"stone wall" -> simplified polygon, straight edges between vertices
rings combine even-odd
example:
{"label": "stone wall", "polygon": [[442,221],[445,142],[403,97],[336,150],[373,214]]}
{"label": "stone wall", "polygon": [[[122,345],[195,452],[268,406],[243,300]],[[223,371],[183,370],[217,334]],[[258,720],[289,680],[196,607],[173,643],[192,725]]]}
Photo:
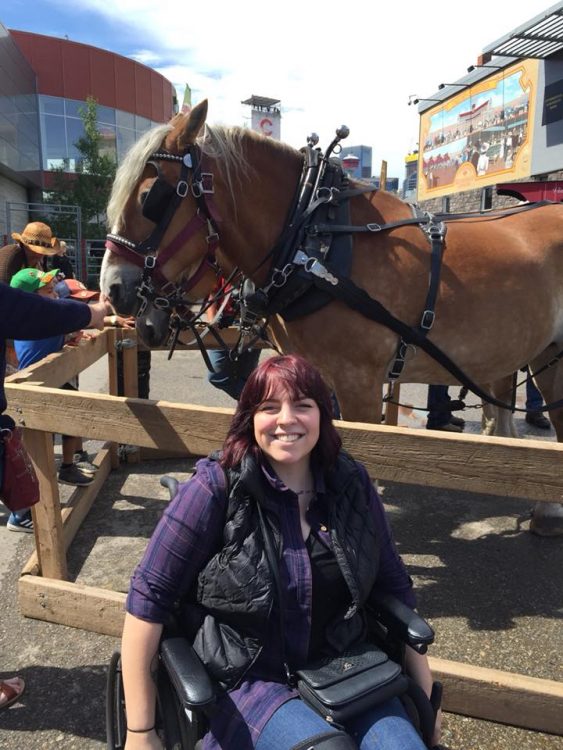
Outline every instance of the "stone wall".
{"label": "stone wall", "polygon": [[[482,189],[454,193],[449,196],[449,212],[453,213],[476,212],[480,211],[481,201]],[[506,196],[500,196],[496,194],[495,187],[491,185],[492,193],[492,209],[502,209],[511,207],[519,204],[518,200],[512,197]],[[423,209],[435,213],[440,213],[444,211],[444,205],[443,198],[441,197],[425,201],[421,201],[419,204]],[[539,176],[524,181],[552,181],[563,180],[563,171],[558,171]]]}

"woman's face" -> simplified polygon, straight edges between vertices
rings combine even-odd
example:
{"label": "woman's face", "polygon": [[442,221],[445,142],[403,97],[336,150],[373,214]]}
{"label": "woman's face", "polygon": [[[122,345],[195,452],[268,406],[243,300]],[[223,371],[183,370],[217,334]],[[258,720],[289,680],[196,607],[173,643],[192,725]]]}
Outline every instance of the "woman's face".
{"label": "woman's face", "polygon": [[311,452],[318,442],[320,429],[320,412],[317,404],[312,398],[304,397],[295,400],[281,388],[273,391],[258,407],[254,415],[254,434],[257,445],[263,451],[275,468],[275,464],[294,466],[300,463],[308,463]]}

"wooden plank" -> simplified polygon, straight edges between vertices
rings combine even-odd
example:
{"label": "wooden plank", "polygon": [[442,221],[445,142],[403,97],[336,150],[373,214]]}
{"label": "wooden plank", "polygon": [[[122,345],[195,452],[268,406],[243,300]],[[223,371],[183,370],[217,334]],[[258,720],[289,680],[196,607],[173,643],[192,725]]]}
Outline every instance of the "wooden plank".
{"label": "wooden plank", "polygon": [[386,402],[385,407],[385,424],[389,426],[398,426],[399,410],[398,402],[400,402],[400,385],[396,382],[394,385],[390,384],[387,385],[387,395],[392,398],[396,403]]}
{"label": "wooden plank", "polygon": [[124,389],[123,394],[126,397],[138,398],[138,358],[137,335],[136,330],[118,329],[118,344],[127,340],[127,346],[122,346],[123,368],[123,385]]}
{"label": "wooden plank", "polygon": [[[563,685],[553,681],[468,665],[430,657],[430,665],[435,677],[444,683],[444,710],[540,731],[563,734]],[[125,594],[108,590],[33,576],[23,576],[19,582],[19,601],[22,615],[114,636],[120,636],[123,623]]]}
{"label": "wooden plank", "polygon": [[39,481],[40,494],[41,500],[32,509],[36,547],[40,569],[48,577],[62,580],[67,578],[66,556],[63,538],[60,503],[54,453],[53,437],[51,433],[34,430],[25,430],[25,443],[34,465]]}
{"label": "wooden plank", "polygon": [[[338,426],[345,447],[357,459],[365,464],[371,476],[382,480],[448,488],[507,497],[518,497],[549,502],[563,501],[562,443],[458,434],[356,423],[340,421]],[[232,410],[108,396],[7,384],[9,412],[28,427],[103,440],[112,440],[142,447],[204,455],[221,446],[231,420]]]}
{"label": "wooden plank", "polygon": [[[15,413],[20,423],[40,429],[49,429],[71,435],[80,435],[86,438],[115,441],[137,446],[156,448],[181,452],[186,450],[195,455],[204,455],[220,446],[224,439],[233,413],[232,409],[178,405],[171,402],[137,399],[18,385],[6,385],[9,406],[8,413]],[[68,401],[66,395],[74,396]]]}
{"label": "wooden plank", "polygon": [[[130,343],[135,344],[122,348],[123,395],[128,398],[138,398],[138,357],[137,336],[136,331],[125,331],[121,330],[122,335],[126,333]],[[127,464],[135,464],[140,462],[140,450],[136,450],[127,452]]]}
{"label": "wooden plank", "polygon": [[443,659],[429,657],[430,665],[435,679],[440,680],[444,686],[443,707],[446,711],[549,733],[563,735],[563,683],[482,667],[448,661]]}
{"label": "wooden plank", "polygon": [[[69,500],[68,505],[61,510],[61,516],[63,532],[63,545],[66,552],[70,545],[91,507],[111,469],[110,445],[109,443],[98,452],[92,462],[99,467],[94,482],[84,488],[75,490]],[[22,570],[22,575],[38,575],[41,570],[37,551],[34,551]]]}
{"label": "wooden plank", "polygon": [[[108,330],[108,380],[109,394],[117,397],[118,391],[118,372],[117,363],[118,359],[116,346],[117,336],[116,329],[112,328]],[[119,459],[117,442],[112,442],[110,446],[111,465],[113,469],[117,469],[120,463]]]}
{"label": "wooden plank", "polygon": [[123,625],[125,594],[99,588],[86,586],[76,583],[65,582],[43,577],[26,575],[21,577],[18,584],[19,604],[22,615],[36,619],[65,625],[107,635],[120,636]]}
{"label": "wooden plank", "polygon": [[65,347],[62,351],[49,355],[35,364],[10,376],[5,382],[23,383],[56,387],[63,384],[82,371],[86,369],[107,353],[107,335],[108,329],[91,334],[94,338],[80,341],[77,346]]}
{"label": "wooden plank", "polygon": [[63,510],[64,517],[63,524],[63,539],[65,550],[67,550],[91,508],[105,481],[111,470],[111,460],[109,446],[104,446],[92,461],[98,468],[92,483],[82,488],[75,488],[69,500],[69,507]]}

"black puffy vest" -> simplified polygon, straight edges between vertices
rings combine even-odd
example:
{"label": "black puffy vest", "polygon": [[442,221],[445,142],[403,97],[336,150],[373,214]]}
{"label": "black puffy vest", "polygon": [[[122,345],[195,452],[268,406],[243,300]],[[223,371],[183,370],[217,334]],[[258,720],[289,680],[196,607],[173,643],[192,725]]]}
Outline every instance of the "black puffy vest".
{"label": "black puffy vest", "polygon": [[[235,687],[259,656],[266,643],[267,624],[274,602],[276,588],[265,553],[256,504],[265,493],[265,478],[253,459],[248,456],[238,471],[230,470],[227,475],[229,495],[222,549],[214,555],[198,577],[196,598],[200,624],[194,639],[194,648],[215,680],[228,690]],[[326,475],[326,498],[332,545],[341,571],[351,593],[353,604],[328,626],[326,632],[327,644],[337,653],[365,636],[365,618],[362,608],[373,587],[377,574],[379,555],[378,534],[357,466],[347,454],[340,452],[335,465]],[[275,517],[264,508],[277,548],[281,549],[280,531]],[[280,672],[280,682],[285,679]]]}

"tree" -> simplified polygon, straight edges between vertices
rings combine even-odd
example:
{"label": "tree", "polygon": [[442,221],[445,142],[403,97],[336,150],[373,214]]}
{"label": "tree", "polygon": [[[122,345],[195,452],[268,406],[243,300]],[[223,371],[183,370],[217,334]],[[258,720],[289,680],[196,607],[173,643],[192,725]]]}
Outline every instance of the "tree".
{"label": "tree", "polygon": [[[49,202],[63,206],[79,206],[81,210],[81,225],[82,237],[96,239],[106,237],[106,209],[116,169],[115,158],[102,152],[103,138],[97,127],[97,101],[92,97],[87,97],[85,108],[79,109],[84,128],[84,135],[74,144],[80,154],[75,173],[66,173],[62,167],[53,171],[53,186],[46,197]],[[72,237],[76,234],[74,221],[55,209],[46,219],[56,235],[64,237]]]}

